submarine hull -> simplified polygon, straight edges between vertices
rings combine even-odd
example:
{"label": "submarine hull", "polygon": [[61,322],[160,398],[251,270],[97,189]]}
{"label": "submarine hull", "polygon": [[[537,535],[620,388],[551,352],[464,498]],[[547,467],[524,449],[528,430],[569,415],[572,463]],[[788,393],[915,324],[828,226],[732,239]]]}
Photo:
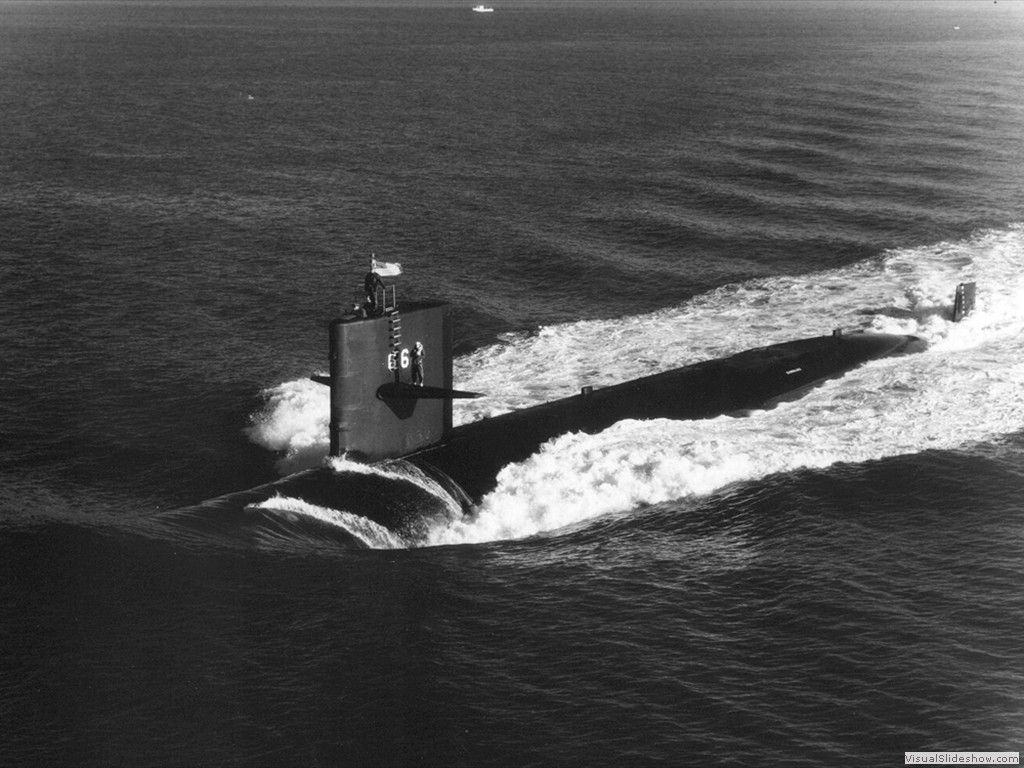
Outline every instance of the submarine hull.
{"label": "submarine hull", "polygon": [[912,351],[923,344],[917,337],[859,332],[802,339],[745,351],[731,357],[703,362],[601,389],[585,389],[581,394],[460,426],[450,431],[440,443],[404,456],[426,471],[439,471],[455,482],[476,502],[495,487],[497,473],[509,463],[526,460],[547,440],[571,432],[597,433],[624,419],[702,419],[771,407],[784,400],[796,398],[826,380],[837,377],[870,360]]}
{"label": "submarine hull", "polygon": [[[261,519],[274,519],[278,505],[287,519],[289,498],[365,518],[410,541],[421,540],[432,525],[466,512],[495,486],[498,474],[507,464],[526,460],[550,439],[571,432],[597,433],[624,419],[702,419],[772,407],[780,401],[797,398],[811,388],[871,360],[918,350],[924,343],[912,336],[854,333],[805,339],[749,350],[730,357],[702,362],[600,389],[585,389],[581,394],[451,428],[434,444],[411,451],[398,448],[388,457],[371,462],[375,470],[318,468],[301,472],[260,487],[214,499],[171,516],[170,521],[185,525],[227,525],[236,519],[255,526],[253,536],[259,535]],[[429,418],[437,418],[435,393],[427,390],[425,399],[410,399],[398,416],[379,408],[375,418],[405,418],[415,424],[415,414],[426,405]],[[401,385],[397,397],[408,398],[411,391]],[[353,538],[354,546],[366,546],[359,537]],[[392,379],[384,394],[394,388]],[[203,513],[218,512],[214,519]]]}
{"label": "submarine hull", "polygon": [[453,390],[451,308],[444,302],[395,302],[373,317],[350,315],[332,321],[330,336],[331,386],[331,454],[366,463],[404,458],[443,485],[450,480],[461,503],[475,503],[495,487],[497,475],[504,466],[530,458],[548,440],[570,432],[597,433],[624,419],[702,419],[771,407],[783,399],[794,399],[826,379],[835,378],[870,360],[920,349],[925,344],[913,336],[856,331],[802,339],[757,348],[599,389],[585,387],[581,394],[459,426],[452,427],[452,399],[475,394]]}

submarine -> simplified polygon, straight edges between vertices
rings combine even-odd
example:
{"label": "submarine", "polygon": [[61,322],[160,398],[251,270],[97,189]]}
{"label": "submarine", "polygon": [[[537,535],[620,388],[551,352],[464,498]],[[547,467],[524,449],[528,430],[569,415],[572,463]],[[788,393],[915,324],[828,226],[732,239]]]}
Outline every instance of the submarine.
{"label": "submarine", "polygon": [[[497,475],[504,466],[527,459],[548,440],[570,432],[597,433],[624,419],[704,419],[770,408],[782,401],[790,400],[869,361],[922,349],[925,343],[916,336],[837,329],[826,335],[774,344],[601,388],[585,386],[573,396],[453,427],[452,408],[454,399],[481,396],[452,388],[452,307],[446,302],[397,301],[395,285],[379,283],[371,312],[360,310],[331,321],[329,328],[329,375],[312,378],[330,387],[330,454],[369,464],[402,458],[472,505],[495,487]],[[959,321],[974,308],[975,283],[961,283],[956,290],[953,319]]]}
{"label": "submarine", "polygon": [[[773,344],[600,388],[585,385],[575,395],[453,427],[453,400],[483,396],[453,388],[453,307],[445,301],[398,301],[395,283],[375,282],[372,294],[367,288],[367,303],[329,322],[328,344],[329,374],[310,377],[330,388],[330,455],[350,461],[342,472],[329,465],[302,471],[256,488],[211,499],[176,517],[209,523],[208,511],[216,510],[222,525],[231,519],[246,525],[252,512],[272,516],[275,508],[294,524],[299,519],[288,511],[287,498],[333,511],[362,526],[366,520],[407,542],[424,541],[434,526],[472,515],[481,498],[496,487],[501,468],[530,458],[546,441],[571,432],[597,433],[624,419],[700,420],[725,415],[741,416],[801,397],[810,390],[871,360],[920,351],[926,344],[916,336],[836,329],[825,335]],[[961,283],[956,289],[952,319],[957,322],[974,309],[975,283]],[[366,546],[357,535],[351,542],[356,546]]]}

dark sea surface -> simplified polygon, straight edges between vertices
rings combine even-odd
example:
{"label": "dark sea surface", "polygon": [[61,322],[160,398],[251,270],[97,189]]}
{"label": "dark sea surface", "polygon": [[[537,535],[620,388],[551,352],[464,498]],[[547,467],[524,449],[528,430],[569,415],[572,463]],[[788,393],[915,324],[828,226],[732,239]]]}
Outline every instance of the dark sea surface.
{"label": "dark sea surface", "polygon": [[[0,2],[0,765],[351,766],[898,765],[905,750],[1020,750],[1024,744],[1024,75],[1024,2],[503,2],[481,15],[465,4],[82,2]],[[923,353],[873,362],[771,411],[704,421],[622,421],[599,435],[567,434],[500,474],[497,487],[464,518],[443,491],[401,471],[327,459],[328,392],[307,377],[327,370],[326,323],[350,305],[370,256],[403,263],[399,299],[450,299],[456,314],[455,386],[489,395],[456,408],[459,423],[709,358],[842,327],[916,334],[929,342]],[[200,502],[322,465],[413,500],[434,523],[414,539],[379,527],[345,506],[285,495],[230,510]],[[977,282],[977,311],[961,324],[949,322],[955,284]]]}

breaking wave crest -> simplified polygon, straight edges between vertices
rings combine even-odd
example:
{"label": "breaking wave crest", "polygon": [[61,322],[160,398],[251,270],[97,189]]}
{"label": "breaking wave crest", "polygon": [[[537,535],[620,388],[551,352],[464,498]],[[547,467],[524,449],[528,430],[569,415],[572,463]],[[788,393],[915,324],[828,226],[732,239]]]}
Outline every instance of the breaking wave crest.
{"label": "breaking wave crest", "polygon": [[300,517],[315,520],[325,524],[342,528],[358,542],[370,549],[400,549],[408,547],[408,543],[387,528],[365,517],[345,511],[317,505],[295,498],[279,496],[274,496],[266,500],[249,506],[253,508],[280,515],[293,522]]}

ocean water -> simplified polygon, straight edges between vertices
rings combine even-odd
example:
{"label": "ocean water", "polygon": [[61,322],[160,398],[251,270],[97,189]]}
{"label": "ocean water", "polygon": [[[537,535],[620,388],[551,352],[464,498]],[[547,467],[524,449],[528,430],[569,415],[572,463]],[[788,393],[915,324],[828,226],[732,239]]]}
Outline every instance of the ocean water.
{"label": "ocean water", "polygon": [[[1021,750],[1024,727],[1024,161],[1024,5],[1012,2],[502,2],[488,15],[455,3],[17,2],[0,3],[0,765],[502,766],[506,765],[898,765],[905,750]],[[846,328],[916,334],[928,343],[922,353],[874,362],[772,410],[705,421],[624,421],[597,435],[566,434],[500,474],[496,488],[470,510],[400,464],[370,468],[327,456],[327,391],[307,378],[327,369],[326,324],[351,302],[370,254],[403,264],[399,297],[451,300],[456,318],[455,386],[488,395],[456,406],[459,423],[756,346]],[[386,530],[359,514],[356,496],[323,503],[299,491],[233,507],[203,502],[313,467],[412,507],[425,521],[414,537]],[[955,284],[977,282],[977,310],[962,323],[949,322]]]}

